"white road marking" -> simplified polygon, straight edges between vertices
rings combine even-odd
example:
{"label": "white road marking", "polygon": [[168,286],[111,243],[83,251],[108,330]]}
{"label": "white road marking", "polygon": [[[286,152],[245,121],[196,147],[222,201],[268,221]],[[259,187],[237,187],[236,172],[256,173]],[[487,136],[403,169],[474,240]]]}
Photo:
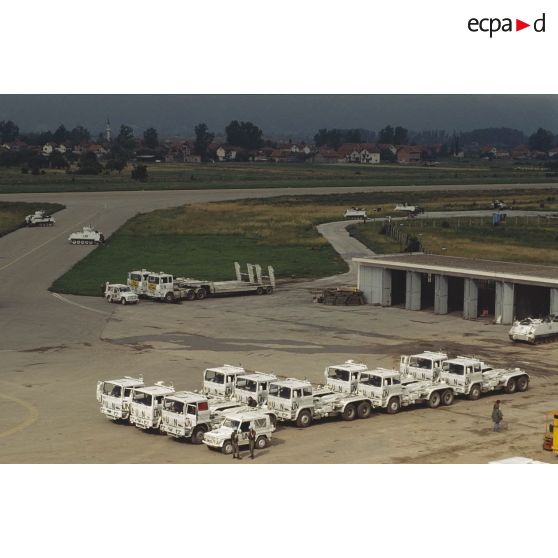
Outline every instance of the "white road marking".
{"label": "white road marking", "polygon": [[109,316],[111,315],[111,312],[108,312],[92,308],[89,307],[70,300],[57,293],[51,293],[53,297],[62,302],[64,302],[86,310],[104,315]]}

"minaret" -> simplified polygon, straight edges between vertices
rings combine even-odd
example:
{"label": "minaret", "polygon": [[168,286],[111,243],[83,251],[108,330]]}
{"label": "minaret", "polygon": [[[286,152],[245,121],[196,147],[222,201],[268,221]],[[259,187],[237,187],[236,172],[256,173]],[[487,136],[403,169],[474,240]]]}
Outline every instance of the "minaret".
{"label": "minaret", "polygon": [[112,139],[112,131],[110,125],[110,121],[107,116],[107,118],[105,132],[105,138],[107,142],[107,143],[111,143]]}

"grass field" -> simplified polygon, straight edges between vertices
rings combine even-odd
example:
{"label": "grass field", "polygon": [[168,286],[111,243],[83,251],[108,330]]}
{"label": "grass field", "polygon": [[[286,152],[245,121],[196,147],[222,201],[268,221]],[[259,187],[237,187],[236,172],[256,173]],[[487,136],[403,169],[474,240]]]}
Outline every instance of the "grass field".
{"label": "grass field", "polygon": [[[248,200],[190,205],[138,215],[130,220],[109,238],[105,246],[99,247],[53,284],[52,290],[63,293],[91,295],[99,294],[101,284],[106,281],[123,282],[129,271],[143,268],[206,279],[221,280],[234,277],[233,261],[273,265],[279,278],[310,278],[327,276],[346,271],[346,265],[316,230],[316,224],[341,219],[346,207],[357,205],[381,209],[375,215],[394,215],[393,206],[400,199],[394,194],[378,192],[363,194],[343,194],[323,196],[285,196],[262,200]],[[487,208],[494,195],[489,190],[472,194],[468,192],[410,192],[403,198],[409,203],[418,203],[428,210],[467,209]],[[519,209],[539,209],[541,205],[550,210],[558,210],[558,190],[545,189],[532,192],[516,191],[499,192],[499,196]],[[379,235],[375,224],[356,225],[355,233],[376,252],[398,252],[399,244]],[[545,233],[535,237],[530,231],[524,242],[548,242],[542,246],[552,246]],[[546,247],[527,256],[542,259]],[[421,226],[421,221],[406,221],[404,225]],[[479,235],[479,243],[489,237],[482,231]],[[495,249],[503,240],[494,236]],[[502,234],[506,231],[502,228],[489,233]],[[430,237],[422,239],[429,248]],[[516,237],[510,237],[505,241],[513,243]],[[433,236],[437,235],[440,229],[432,229]],[[451,230],[443,230],[440,234],[450,234]],[[427,229],[414,232],[424,235]],[[449,239],[443,238],[440,242],[449,243]]]}
{"label": "grass field", "polygon": [[0,202],[0,237],[24,226],[24,218],[28,215],[38,210],[43,209],[51,214],[64,209],[64,205],[51,203],[35,203],[13,202]]}
{"label": "grass field", "polygon": [[[418,237],[427,251],[433,253],[452,256],[548,265],[558,265],[558,219],[549,219],[542,217],[517,218],[509,218],[505,225],[493,226],[490,219],[471,218],[457,218],[442,220],[410,220],[402,223],[404,231]],[[378,253],[392,253],[399,252],[401,248],[399,242],[380,234],[381,223],[356,224],[352,229],[352,234],[372,250]]]}
{"label": "grass field", "polygon": [[0,193],[19,192],[94,191],[119,190],[153,190],[284,187],[367,186],[414,186],[444,184],[490,184],[552,182],[557,179],[547,177],[542,167],[515,165],[511,162],[493,161],[477,161],[473,163],[462,163],[452,162],[435,167],[390,164],[374,165],[329,165],[325,164],[245,163],[188,164],[170,163],[153,164],[148,166],[149,179],[144,183],[131,180],[129,167],[120,173],[91,176],[69,174],[61,170],[47,170],[44,175],[35,176],[21,173],[19,168],[0,168]]}

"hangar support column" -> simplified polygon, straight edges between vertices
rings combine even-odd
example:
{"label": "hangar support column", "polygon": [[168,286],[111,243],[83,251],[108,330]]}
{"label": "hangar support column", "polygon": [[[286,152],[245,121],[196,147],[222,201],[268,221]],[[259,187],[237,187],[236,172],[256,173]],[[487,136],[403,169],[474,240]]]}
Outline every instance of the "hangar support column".
{"label": "hangar support column", "polygon": [[550,303],[549,314],[556,315],[558,315],[558,289],[556,288],[550,288]]}
{"label": "hangar support column", "polygon": [[421,274],[417,272],[407,271],[406,276],[406,291],[405,308],[408,310],[421,310]]}
{"label": "hangar support column", "polygon": [[507,282],[496,282],[495,287],[495,321],[499,324],[512,324],[514,315],[514,284]]}
{"label": "hangar support column", "polygon": [[357,288],[362,291],[368,304],[387,306],[391,306],[391,271],[388,269],[359,265],[358,274],[358,283]]}
{"label": "hangar support column", "polygon": [[436,314],[448,314],[448,280],[447,276],[441,275],[435,275],[435,281],[434,312]]}
{"label": "hangar support column", "polygon": [[476,319],[478,315],[478,287],[476,282],[474,279],[466,278],[464,280],[464,292],[463,315],[464,319]]}

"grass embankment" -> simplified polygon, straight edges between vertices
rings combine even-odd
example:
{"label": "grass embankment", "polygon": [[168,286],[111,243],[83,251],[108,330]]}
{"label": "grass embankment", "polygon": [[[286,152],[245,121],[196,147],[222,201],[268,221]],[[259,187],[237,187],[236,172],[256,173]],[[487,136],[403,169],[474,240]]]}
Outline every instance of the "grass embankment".
{"label": "grass embankment", "polygon": [[[549,219],[542,217],[512,217],[503,225],[493,226],[489,218],[457,218],[441,220],[408,220],[401,224],[404,231],[418,237],[428,252],[451,256],[547,265],[558,265],[558,219]],[[355,224],[352,234],[372,250],[378,253],[395,253],[401,250],[400,243],[380,233],[381,223]]]}
{"label": "grass embankment", "polygon": [[[134,217],[109,238],[106,245],[95,250],[54,283],[51,289],[57,292],[90,295],[98,295],[103,281],[123,282],[129,271],[142,268],[213,280],[222,280],[234,277],[233,261],[273,265],[278,277],[312,278],[326,276],[345,271],[346,265],[314,228],[317,224],[341,219],[346,208],[354,205],[380,209],[376,216],[393,215],[394,204],[401,201],[420,205],[429,210],[486,209],[495,196],[489,190],[475,193],[463,192],[408,192],[404,196],[380,192],[363,194],[342,194],[323,196],[286,196],[269,199],[200,204],[156,211]],[[538,209],[543,203],[547,209],[558,209],[558,190],[518,191],[498,192],[500,197],[520,209]],[[398,252],[399,244],[374,232],[375,224],[367,224],[362,231],[362,238],[375,252]],[[356,234],[361,234],[359,225]]]}
{"label": "grass embankment", "polygon": [[336,165],[296,163],[232,163],[198,164],[161,163],[148,166],[149,180],[140,182],[131,179],[131,166],[119,173],[90,176],[69,174],[61,170],[49,170],[43,175],[22,174],[18,168],[0,168],[0,193],[21,192],[140,190],[210,189],[225,188],[319,187],[332,186],[414,186],[444,184],[491,184],[551,182],[558,180],[547,176],[543,167],[515,165],[511,162],[495,161],[476,161],[468,163],[449,162],[436,167],[391,164],[371,165],[340,164]]}
{"label": "grass embankment", "polygon": [[26,216],[42,209],[48,213],[52,214],[65,208],[63,205],[54,203],[36,203],[14,202],[0,202],[0,236],[3,236],[25,225],[24,220]]}

